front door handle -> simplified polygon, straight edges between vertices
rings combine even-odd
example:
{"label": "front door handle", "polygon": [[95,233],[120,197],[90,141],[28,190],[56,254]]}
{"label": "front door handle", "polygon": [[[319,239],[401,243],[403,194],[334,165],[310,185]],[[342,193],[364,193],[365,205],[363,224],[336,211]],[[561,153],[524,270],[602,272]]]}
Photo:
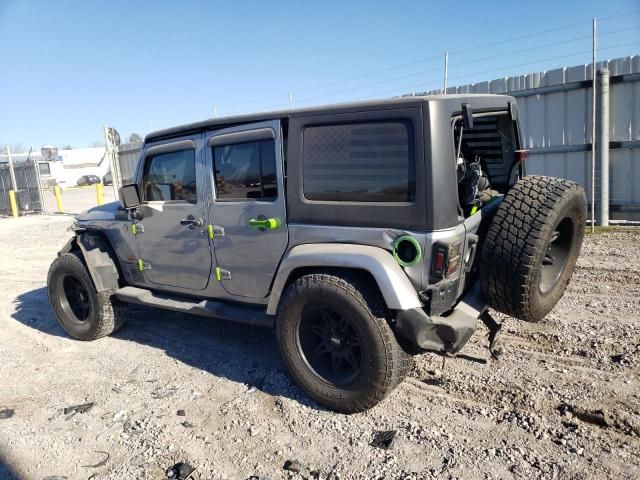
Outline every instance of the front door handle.
{"label": "front door handle", "polygon": [[280,227],[281,223],[280,219],[276,218],[267,218],[265,219],[253,219],[249,220],[248,225],[253,228],[257,228],[261,230],[271,230],[276,229]]}
{"label": "front door handle", "polygon": [[191,216],[187,217],[189,218],[183,219],[180,222],[181,225],[190,226],[201,227],[204,225],[204,221],[200,218],[196,218]]}

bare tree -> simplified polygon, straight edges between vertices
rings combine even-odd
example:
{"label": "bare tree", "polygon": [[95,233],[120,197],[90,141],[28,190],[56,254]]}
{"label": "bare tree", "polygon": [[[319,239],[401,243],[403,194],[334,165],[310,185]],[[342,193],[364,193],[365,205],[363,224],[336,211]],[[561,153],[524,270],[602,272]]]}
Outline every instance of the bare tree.
{"label": "bare tree", "polygon": [[61,146],[60,150],[71,150],[74,148],[69,144],[68,144]]}
{"label": "bare tree", "polygon": [[21,153],[25,151],[27,149],[26,148],[22,142],[18,142],[11,146],[11,149],[12,153]]}
{"label": "bare tree", "polygon": [[104,142],[100,141],[94,141],[90,146],[90,148],[103,147],[105,146]]}
{"label": "bare tree", "polygon": [[134,132],[134,133],[131,134],[128,140],[128,143],[141,143],[143,142],[143,138],[139,134]]}

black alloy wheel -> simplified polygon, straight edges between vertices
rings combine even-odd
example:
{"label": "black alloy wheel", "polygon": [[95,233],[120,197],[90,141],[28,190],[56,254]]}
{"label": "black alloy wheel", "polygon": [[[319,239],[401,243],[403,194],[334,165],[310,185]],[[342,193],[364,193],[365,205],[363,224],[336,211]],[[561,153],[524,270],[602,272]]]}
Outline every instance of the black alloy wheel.
{"label": "black alloy wheel", "polygon": [[91,304],[89,298],[89,293],[79,280],[73,276],[66,275],[59,279],[61,283],[61,296],[60,300],[62,308],[67,315],[75,317],[75,321],[84,322],[88,319],[91,308]]}
{"label": "black alloy wheel", "polygon": [[312,305],[304,309],[299,326],[298,340],[302,356],[312,371],[322,379],[338,386],[348,384],[356,378],[362,369],[362,358],[361,341],[355,329],[349,319],[327,306]]}
{"label": "black alloy wheel", "polygon": [[542,263],[539,286],[541,294],[545,294],[551,290],[557,283],[561,275],[565,268],[574,242],[575,230],[573,219],[569,217],[565,217],[554,230],[548,244]]}

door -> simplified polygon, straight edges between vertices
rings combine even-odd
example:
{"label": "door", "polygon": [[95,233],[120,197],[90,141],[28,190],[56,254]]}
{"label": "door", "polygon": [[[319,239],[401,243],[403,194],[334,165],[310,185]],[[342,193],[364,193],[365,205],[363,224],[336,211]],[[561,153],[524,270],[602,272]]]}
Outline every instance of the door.
{"label": "door", "polygon": [[205,192],[206,188],[203,161],[202,135],[196,135],[148,148],[143,155],[142,173],[139,189],[141,196],[142,226],[136,235],[141,258],[139,263],[142,267],[146,281],[161,286],[167,286],[198,291],[206,288],[211,272],[212,258],[206,224]]}
{"label": "door", "polygon": [[284,193],[281,130],[279,121],[267,121],[211,132],[207,137],[207,165],[211,167],[214,190],[214,199],[210,207],[210,221],[217,267],[214,276],[220,281],[226,292],[233,296],[261,299],[267,296],[272,280],[287,246],[288,240]]}

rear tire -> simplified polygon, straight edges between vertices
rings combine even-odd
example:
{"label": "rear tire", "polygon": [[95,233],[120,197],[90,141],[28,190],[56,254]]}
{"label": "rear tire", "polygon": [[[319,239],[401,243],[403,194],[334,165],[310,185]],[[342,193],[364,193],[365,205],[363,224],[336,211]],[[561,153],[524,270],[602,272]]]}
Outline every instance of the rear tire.
{"label": "rear tire", "polygon": [[490,306],[503,313],[526,321],[537,322],[550,312],[563,295],[574,269],[582,244],[586,219],[586,197],[583,189],[576,183],[559,178],[540,176],[527,176],[522,179],[508,192],[491,222],[484,243],[480,267],[480,280],[481,288]]}
{"label": "rear tire", "polygon": [[278,312],[276,330],[279,346],[285,365],[298,386],[315,400],[333,410],[343,413],[354,413],[369,409],[386,397],[405,377],[412,367],[414,359],[398,343],[388,323],[388,313],[380,298],[380,294],[364,280],[355,275],[308,274],[292,282],[285,291]]}
{"label": "rear tire", "polygon": [[51,265],[48,275],[48,293],[49,301],[56,319],[60,325],[69,335],[78,340],[95,340],[115,332],[124,325],[127,304],[116,299],[112,290],[100,292],[96,291],[92,280],[84,264],[78,255],[72,252],[59,255]]}

